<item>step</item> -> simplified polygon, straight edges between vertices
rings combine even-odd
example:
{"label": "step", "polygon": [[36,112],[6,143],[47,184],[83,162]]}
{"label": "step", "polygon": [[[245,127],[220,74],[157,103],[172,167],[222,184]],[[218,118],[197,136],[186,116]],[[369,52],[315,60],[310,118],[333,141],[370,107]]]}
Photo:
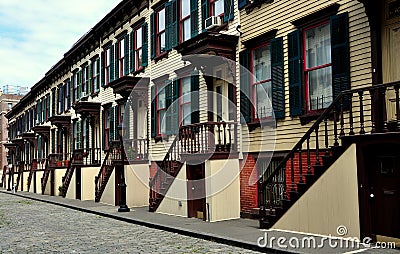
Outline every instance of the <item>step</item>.
{"label": "step", "polygon": [[327,166],[323,165],[315,165],[313,166],[314,170],[314,175],[318,178],[327,170]]}
{"label": "step", "polygon": [[322,162],[323,162],[322,164],[328,167],[334,163],[335,159],[334,157],[329,155],[327,156],[328,155],[323,155],[322,158]]}
{"label": "step", "polygon": [[310,184],[308,184],[305,182],[301,183],[297,183],[297,190],[300,195],[300,196],[306,192],[310,186]]}
{"label": "step", "polygon": [[314,174],[305,174],[304,176],[306,183],[311,185],[312,184],[315,182],[315,178],[316,179]]}

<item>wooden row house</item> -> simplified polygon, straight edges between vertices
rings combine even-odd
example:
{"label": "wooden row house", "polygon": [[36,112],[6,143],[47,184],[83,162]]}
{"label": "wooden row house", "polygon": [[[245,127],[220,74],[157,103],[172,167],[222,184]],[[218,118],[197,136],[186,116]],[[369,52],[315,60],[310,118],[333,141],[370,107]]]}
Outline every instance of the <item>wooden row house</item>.
{"label": "wooden row house", "polygon": [[349,236],[360,237],[367,236],[400,238],[400,223],[397,215],[400,211],[400,158],[398,154],[400,122],[399,110],[398,29],[400,22],[399,1],[337,0],[294,1],[282,0],[171,0],[136,1],[124,0],[74,44],[71,48],[9,113],[10,142],[4,145],[9,149],[10,170],[5,182],[8,189],[15,183],[19,190],[119,205],[121,198],[121,184],[126,183],[126,199],[128,207],[147,206],[151,212],[187,217],[196,217],[210,222],[247,217],[260,220],[260,227],[323,234],[335,234],[338,225],[346,225]]}

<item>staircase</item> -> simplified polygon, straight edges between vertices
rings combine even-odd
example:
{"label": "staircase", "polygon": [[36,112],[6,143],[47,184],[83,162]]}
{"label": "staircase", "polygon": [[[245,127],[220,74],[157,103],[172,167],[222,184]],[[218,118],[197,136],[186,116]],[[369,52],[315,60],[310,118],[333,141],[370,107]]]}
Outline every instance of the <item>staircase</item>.
{"label": "staircase", "polygon": [[98,174],[95,178],[95,202],[99,202],[101,198],[109,179],[115,167],[115,165],[113,164],[111,156],[110,156],[112,152],[112,148],[110,148],[107,153],[103,161],[102,165]]}
{"label": "staircase", "polygon": [[38,170],[37,169],[37,160],[35,159],[33,159],[32,163],[31,163],[29,175],[27,181],[27,190],[29,193],[31,183],[32,181],[34,171]]}
{"label": "staircase", "polygon": [[46,158],[44,173],[42,178],[41,179],[41,189],[42,195],[44,195],[48,179],[50,174],[51,168],[49,165],[49,158]]}
{"label": "staircase", "polygon": [[154,177],[150,181],[150,185],[149,212],[155,212],[161,203],[174,180],[184,163],[180,159],[179,146],[180,148],[179,142],[182,133],[181,128],[172,143],[162,162],[158,164],[157,171]]}
{"label": "staircase", "polygon": [[76,167],[74,164],[74,158],[77,156],[74,156],[78,153],[75,151],[74,151],[71,156],[70,161],[69,159],[69,164],[64,176],[62,178],[62,183],[61,196],[65,198],[72,178],[72,176]]}
{"label": "staircase", "polygon": [[[21,161],[19,165],[18,171],[18,175],[16,183],[16,190],[18,190],[20,181],[21,181],[21,176],[23,175],[24,167],[24,162]],[[23,190],[23,185],[22,188]]]}
{"label": "staircase", "polygon": [[[319,116],[315,122],[293,148],[275,168],[266,170],[258,184],[260,207],[260,228],[271,228],[285,213],[341,155],[349,145],[344,138],[373,133],[382,133],[392,131],[400,132],[400,119],[399,94],[400,82],[397,82],[357,89],[348,90],[340,93],[328,108]],[[391,107],[395,114],[390,115]]]}

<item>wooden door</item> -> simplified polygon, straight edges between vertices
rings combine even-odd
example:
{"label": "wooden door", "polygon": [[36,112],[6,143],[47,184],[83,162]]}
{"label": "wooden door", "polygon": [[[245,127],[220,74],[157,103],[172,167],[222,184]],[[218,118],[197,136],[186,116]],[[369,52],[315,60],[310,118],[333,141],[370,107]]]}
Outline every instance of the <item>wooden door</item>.
{"label": "wooden door", "polygon": [[206,216],[206,212],[205,183],[205,178],[204,180],[205,174],[204,163],[196,165],[187,165],[187,177],[188,181],[187,184],[188,206],[188,217],[191,218],[191,217],[198,218],[205,220],[207,215]]}
{"label": "wooden door", "polygon": [[371,218],[372,234],[376,236],[383,236],[387,237],[400,238],[400,156],[398,152],[400,148],[400,145],[383,145],[375,148],[371,148],[369,155],[366,160],[367,169],[369,173],[370,191],[369,197],[371,212]]}
{"label": "wooden door", "polygon": [[120,205],[120,201],[121,193],[120,185],[122,182],[122,173],[123,167],[121,166],[116,166],[115,169],[115,204],[116,206]]}
{"label": "wooden door", "polygon": [[78,166],[75,170],[75,177],[76,183],[75,181],[76,185],[75,187],[76,191],[76,199],[80,200],[81,198],[81,168],[79,167]]}

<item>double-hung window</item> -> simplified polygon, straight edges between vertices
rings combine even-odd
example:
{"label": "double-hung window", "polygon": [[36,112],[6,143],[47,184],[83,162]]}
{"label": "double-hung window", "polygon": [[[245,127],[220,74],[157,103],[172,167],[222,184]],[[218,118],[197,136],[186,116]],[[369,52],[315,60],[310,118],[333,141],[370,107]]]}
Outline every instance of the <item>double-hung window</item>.
{"label": "double-hung window", "polygon": [[112,52],[111,47],[109,47],[105,50],[104,57],[105,78],[105,82],[106,86],[110,81],[111,77],[111,64]]}
{"label": "double-hung window", "polygon": [[78,97],[78,83],[79,75],[77,71],[73,74],[73,102],[75,103],[77,101]]}
{"label": "double-hung window", "polygon": [[332,70],[331,49],[330,26],[329,22],[324,23],[304,29],[303,33],[304,49],[304,70],[306,86],[306,102],[307,110],[309,111],[322,109],[327,107],[333,102],[332,81]]}
{"label": "double-hung window", "polygon": [[94,59],[91,63],[91,69],[92,75],[91,79],[92,93],[96,93],[99,91],[100,87],[100,59],[98,58],[96,59]]}
{"label": "double-hung window", "polygon": [[166,100],[165,87],[158,87],[157,90],[157,99],[156,97],[157,103],[157,110],[156,115],[157,113],[157,120],[158,122],[157,127],[158,125],[157,133],[159,136],[165,134],[166,132],[165,116],[166,110]]}
{"label": "double-hung window", "polygon": [[179,26],[180,34],[179,39],[180,37],[180,42],[183,42],[191,38],[191,29],[190,4],[190,0],[180,0],[179,17]]}
{"label": "double-hung window", "polygon": [[134,33],[135,39],[134,49],[135,59],[135,70],[138,70],[143,68],[142,65],[142,55],[143,37],[143,30],[142,26],[135,30],[135,35]]}
{"label": "double-hung window", "polygon": [[261,46],[251,50],[251,68],[253,73],[252,80],[252,86],[253,100],[255,108],[255,117],[256,119],[269,117],[272,116],[272,109],[270,101],[272,95],[271,84],[271,59],[270,44],[265,44]]}
{"label": "double-hung window", "polygon": [[126,55],[125,55],[127,51],[126,50],[125,45],[126,47],[125,40],[126,38],[124,37],[118,41],[118,65],[119,69],[117,70],[119,74],[119,77],[121,77],[125,75],[125,59]]}
{"label": "double-hung window", "polygon": [[210,9],[210,16],[223,16],[224,12],[224,0],[210,0],[210,5],[209,3]]}
{"label": "double-hung window", "polygon": [[192,123],[191,116],[191,77],[185,77],[181,79],[180,80],[181,87],[180,106],[180,121],[181,125],[188,125]]}
{"label": "double-hung window", "polygon": [[82,93],[80,97],[83,97],[88,95],[88,91],[89,75],[89,69],[88,65],[87,65],[82,68],[82,86],[81,91]]}
{"label": "double-hung window", "polygon": [[166,30],[165,32],[166,27],[165,12],[165,8],[163,8],[157,12],[156,17],[156,54],[157,56],[161,54],[166,51]]}
{"label": "double-hung window", "polygon": [[103,111],[104,113],[103,118],[104,134],[104,149],[107,150],[109,149],[110,132],[111,118],[111,111],[110,113],[111,106]]}

